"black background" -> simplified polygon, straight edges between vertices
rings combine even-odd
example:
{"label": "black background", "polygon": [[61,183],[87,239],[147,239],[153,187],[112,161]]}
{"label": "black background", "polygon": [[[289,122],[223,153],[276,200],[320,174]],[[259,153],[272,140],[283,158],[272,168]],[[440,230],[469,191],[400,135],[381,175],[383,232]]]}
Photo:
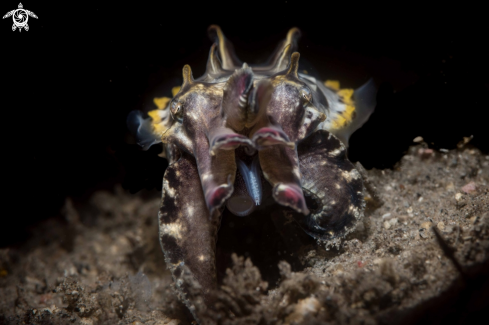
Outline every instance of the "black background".
{"label": "black background", "polygon": [[[483,9],[462,3],[430,7],[412,2],[360,7],[352,3],[337,4],[326,1],[197,2],[170,1],[97,4],[48,3],[23,1],[24,8],[33,11],[40,19],[29,18],[30,31],[11,32],[12,18],[2,20],[0,25],[2,76],[1,100],[2,116],[2,202],[0,247],[26,240],[28,229],[44,218],[56,216],[68,195],[81,205],[95,189],[111,189],[120,182],[128,191],[135,192],[143,188],[159,192],[166,161],[157,157],[158,147],[143,153],[134,143],[125,126],[126,115],[133,109],[150,110],[153,96],[170,95],[170,87],[181,84],[181,67],[189,63],[196,78],[203,73],[211,42],[207,36],[207,26],[217,23],[234,44],[239,57],[250,64],[263,62],[292,26],[300,27],[303,35],[299,43],[302,68],[313,66],[321,79],[339,79],[344,87],[357,88],[372,76],[379,87],[378,105],[369,122],[350,139],[350,160],[362,162],[366,168],[392,168],[415,138],[420,135],[434,148],[453,148],[463,136],[474,135],[473,144],[485,152],[489,150],[487,124],[489,85],[489,52],[487,46],[488,31]],[[18,2],[2,1],[2,15],[18,6]]]}

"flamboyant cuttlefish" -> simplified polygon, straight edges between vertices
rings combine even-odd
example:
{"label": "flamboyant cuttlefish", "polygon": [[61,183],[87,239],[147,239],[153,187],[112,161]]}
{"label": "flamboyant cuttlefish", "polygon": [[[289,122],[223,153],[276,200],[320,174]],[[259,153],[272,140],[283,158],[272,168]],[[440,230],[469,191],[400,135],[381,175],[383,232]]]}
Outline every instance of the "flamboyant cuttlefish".
{"label": "flamboyant cuttlefish", "polygon": [[144,148],[163,142],[165,155],[170,164],[164,175],[161,207],[158,215],[161,246],[181,297],[198,319],[183,274],[187,274],[200,284],[202,296],[210,307],[212,300],[211,293],[217,286],[215,266],[215,246],[223,208],[238,216],[246,216],[259,210],[266,193],[312,237],[324,241],[348,234],[363,215],[364,203],[362,178],[347,157],[346,149],[350,135],[365,123],[374,109],[376,93],[372,80],[358,89],[340,89],[338,82],[328,81],[324,83],[309,75],[299,72],[299,54],[296,50],[300,31],[292,27],[266,65],[250,66],[240,61],[219,27],[214,25],[208,29],[214,43],[210,50],[205,74],[195,80],[188,65],[183,66],[183,85],[173,89],[173,98],[155,98],[154,102],[158,108],[149,112],[149,118],[143,119],[139,111],[132,112],[128,118],[128,125]]}

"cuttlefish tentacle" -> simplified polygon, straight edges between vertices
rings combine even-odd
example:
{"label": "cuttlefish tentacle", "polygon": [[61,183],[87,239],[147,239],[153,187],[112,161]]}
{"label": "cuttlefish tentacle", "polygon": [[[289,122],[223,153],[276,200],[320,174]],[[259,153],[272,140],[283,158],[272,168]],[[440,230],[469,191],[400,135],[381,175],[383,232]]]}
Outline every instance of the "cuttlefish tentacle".
{"label": "cuttlefish tentacle", "polygon": [[197,319],[194,306],[196,297],[192,296],[187,287],[189,283],[184,278],[184,272],[190,272],[191,276],[199,283],[204,300],[207,305],[212,298],[211,293],[217,286],[215,263],[215,247],[220,221],[220,213],[218,209],[214,211],[212,218],[206,206],[195,159],[184,152],[179,160],[166,169],[163,181],[163,192],[160,210],[158,214],[159,226],[159,238],[165,257],[166,264],[171,272],[178,291],[184,302]]}
{"label": "cuttlefish tentacle", "polygon": [[299,164],[302,175],[302,187],[305,193],[317,207],[311,209],[311,213],[306,216],[297,214],[293,216],[306,233],[317,239],[326,240],[343,236],[355,228],[356,221],[362,217],[364,206],[363,183],[359,173],[347,158],[345,145],[331,133],[323,130],[315,132],[298,145]]}

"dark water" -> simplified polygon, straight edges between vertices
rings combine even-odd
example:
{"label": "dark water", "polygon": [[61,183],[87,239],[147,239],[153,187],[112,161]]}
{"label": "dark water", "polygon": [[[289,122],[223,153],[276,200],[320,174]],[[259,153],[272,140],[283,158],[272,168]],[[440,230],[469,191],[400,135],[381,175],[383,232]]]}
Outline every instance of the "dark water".
{"label": "dark water", "polygon": [[[2,182],[5,203],[0,238],[0,246],[24,240],[28,233],[26,229],[44,218],[57,215],[66,196],[73,196],[81,205],[95,189],[111,188],[120,181],[132,193],[144,188],[159,191],[166,162],[157,156],[158,147],[143,153],[132,143],[125,125],[125,117],[133,109],[150,110],[152,96],[170,95],[169,89],[181,82],[181,67],[191,64],[195,78],[203,73],[211,41],[207,37],[206,29],[211,24],[219,24],[228,38],[234,43],[238,56],[249,63],[263,62],[290,27],[297,26],[304,32],[299,47],[305,68],[307,61],[323,79],[339,79],[344,87],[358,87],[373,76],[379,86],[378,107],[368,123],[351,138],[350,157],[352,161],[361,161],[366,168],[390,168],[396,163],[415,137],[421,135],[434,148],[453,148],[462,137],[474,135],[473,144],[488,153],[489,145],[485,114],[488,110],[489,81],[488,50],[485,44],[487,29],[480,18],[481,8],[421,7],[403,3],[387,7],[358,7],[351,5],[337,6],[325,1],[321,6],[305,1],[251,2],[201,2],[196,6],[186,2],[160,2],[153,4],[134,3],[97,6],[65,4],[60,6],[37,3],[24,4],[24,8],[35,12],[39,19],[29,18],[29,32],[11,32],[11,21],[3,20],[0,28],[2,51],[3,173],[8,182]],[[15,9],[16,3],[11,3],[4,11]]]}

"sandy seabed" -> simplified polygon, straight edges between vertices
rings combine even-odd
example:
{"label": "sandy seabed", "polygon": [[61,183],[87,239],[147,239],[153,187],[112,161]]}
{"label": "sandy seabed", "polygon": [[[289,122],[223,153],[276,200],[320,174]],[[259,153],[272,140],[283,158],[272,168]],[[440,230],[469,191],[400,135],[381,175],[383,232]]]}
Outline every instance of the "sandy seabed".
{"label": "sandy seabed", "polygon": [[[230,324],[477,324],[489,305],[489,158],[470,146],[446,152],[433,151],[422,144],[413,147],[393,169],[367,171],[371,194],[363,220],[358,223],[356,230],[334,245],[319,245],[297,229],[297,235],[287,237],[288,231],[271,229],[265,215],[257,219],[238,218],[224,214],[217,249],[218,267],[221,289],[215,311],[201,319],[207,322]],[[36,228],[29,241],[19,247],[0,249],[0,324],[190,324],[193,320],[174,292],[171,275],[166,268],[157,235],[158,193],[131,195],[116,187],[113,193],[97,191],[86,205],[75,207],[68,199],[63,210],[65,220],[53,219],[45,221]],[[441,239],[437,239],[433,228],[437,229]]]}

